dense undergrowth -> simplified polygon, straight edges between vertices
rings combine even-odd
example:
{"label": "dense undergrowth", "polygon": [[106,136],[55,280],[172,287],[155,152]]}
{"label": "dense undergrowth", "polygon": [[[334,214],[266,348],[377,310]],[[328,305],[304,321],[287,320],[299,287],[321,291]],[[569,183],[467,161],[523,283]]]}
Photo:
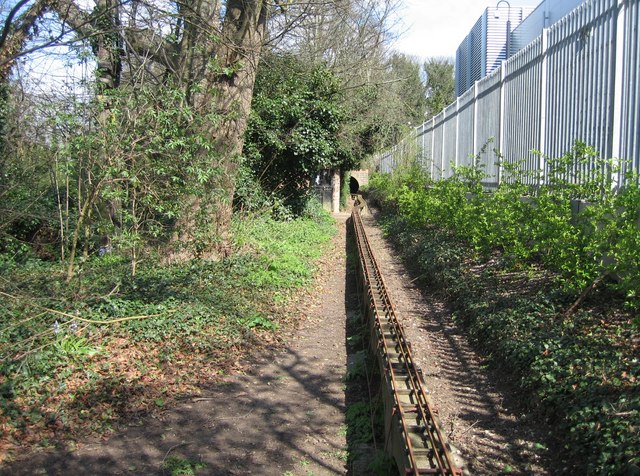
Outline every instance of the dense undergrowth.
{"label": "dense undergrowth", "polygon": [[521,396],[520,401],[537,417],[549,423],[551,436],[566,457],[563,472],[570,474],[640,474],[640,333],[637,319],[640,234],[636,228],[640,204],[637,188],[603,194],[604,201],[597,202],[595,194],[588,196],[592,209],[575,219],[571,213],[571,199],[587,191],[570,186],[542,189],[534,193],[516,182],[490,194],[482,192],[478,170],[461,170],[451,179],[429,184],[417,169],[400,171],[392,176],[376,176],[371,182],[371,195],[387,213],[383,220],[388,235],[394,238],[429,286],[449,298],[454,318],[468,330],[469,338],[509,376]]}
{"label": "dense undergrowth", "polygon": [[201,386],[214,381],[235,365],[240,354],[278,340],[278,331],[288,320],[283,306],[313,278],[315,264],[334,230],[331,218],[319,210],[308,217],[285,222],[258,217],[236,221],[234,234],[236,250],[224,259],[216,261],[195,260],[181,264],[165,265],[157,256],[142,263],[135,277],[131,276],[128,258],[115,252],[89,259],[82,264],[76,279],[67,285],[61,264],[32,259],[19,263],[5,255],[0,260],[0,408],[0,462],[19,447],[73,444],[73,440],[89,433],[109,431],[122,419],[136,417],[166,406],[179,395],[198,393]]}

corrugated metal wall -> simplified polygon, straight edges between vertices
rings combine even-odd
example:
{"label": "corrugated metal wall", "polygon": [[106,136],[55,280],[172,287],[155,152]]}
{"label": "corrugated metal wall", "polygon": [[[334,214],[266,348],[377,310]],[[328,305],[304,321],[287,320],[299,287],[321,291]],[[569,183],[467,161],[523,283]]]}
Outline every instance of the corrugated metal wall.
{"label": "corrugated metal wall", "polygon": [[[640,171],[640,69],[639,0],[590,0],[581,5],[508,60],[497,70],[480,80],[441,113],[418,128],[405,142],[415,143],[423,155],[422,161],[435,179],[452,176],[452,166],[470,164],[470,156],[478,156],[490,178],[487,185],[494,185],[509,178],[492,149],[499,150],[504,164],[521,162],[529,173],[528,180],[532,185],[545,178],[545,157],[558,157],[569,151],[577,139],[594,147],[603,158],[621,158],[629,161],[624,170]],[[381,161],[392,162],[387,153],[378,156]],[[592,169],[587,163],[579,172],[586,174]],[[534,154],[532,150],[542,151],[542,155]]]}
{"label": "corrugated metal wall", "polygon": [[466,67],[461,67],[456,71],[455,80],[455,88],[456,92],[463,91],[465,90],[465,85],[471,83],[472,81],[469,77],[471,71],[470,64],[468,60],[469,50],[469,37],[467,36],[458,48],[456,52],[456,65],[466,65]]}
{"label": "corrugated metal wall", "polygon": [[487,27],[486,33],[487,37],[486,60],[486,71],[490,72],[500,67],[502,61],[507,60],[507,14],[505,13],[501,16],[496,17],[495,12],[499,15],[499,9],[493,8],[487,9],[488,14],[486,23]]}
{"label": "corrugated metal wall", "polygon": [[467,89],[469,85],[482,78],[486,73],[486,63],[485,59],[486,43],[486,11],[476,22],[467,36],[458,47],[456,54],[456,70],[457,68],[455,87],[456,85],[456,94],[459,95]]}
{"label": "corrugated metal wall", "polygon": [[459,46],[456,52],[456,95],[460,95],[468,89],[476,81],[500,67],[502,61],[508,58],[507,43],[508,31],[515,29],[533,9],[528,7],[513,7],[503,5],[486,8],[469,33]]}
{"label": "corrugated metal wall", "polygon": [[468,61],[470,65],[470,69],[469,78],[471,82],[481,79],[486,73],[486,66],[483,61],[485,46],[486,48],[486,36],[485,19],[486,15],[483,15],[483,17],[479,18],[470,33],[469,40],[469,46]]}
{"label": "corrugated metal wall", "polygon": [[508,58],[508,39],[512,30],[522,23],[523,19],[529,15],[533,10],[533,8],[525,7],[505,7],[503,3],[498,6],[486,8],[486,35],[487,39],[486,58],[486,71],[490,72],[500,67],[502,62]]}

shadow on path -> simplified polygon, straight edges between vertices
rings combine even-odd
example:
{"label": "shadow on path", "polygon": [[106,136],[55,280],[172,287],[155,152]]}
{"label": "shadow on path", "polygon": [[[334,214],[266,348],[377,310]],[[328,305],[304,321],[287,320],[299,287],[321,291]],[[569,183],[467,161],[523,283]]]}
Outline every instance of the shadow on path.
{"label": "shadow on path", "polygon": [[309,316],[301,320],[301,326],[285,349],[268,350],[250,360],[246,374],[229,377],[222,383],[203,388],[199,397],[186,399],[163,413],[130,420],[122,431],[107,440],[85,442],[74,452],[57,450],[34,453],[20,461],[1,468],[0,475],[117,475],[121,474],[152,475],[171,474],[162,467],[172,460],[194,468],[202,462],[203,467],[193,470],[197,475],[329,475],[346,473],[345,378],[347,359],[345,348],[345,305],[350,313],[352,299],[345,296],[344,220],[338,221],[339,230],[329,261],[324,267],[327,276],[321,277],[314,302],[304,303]]}

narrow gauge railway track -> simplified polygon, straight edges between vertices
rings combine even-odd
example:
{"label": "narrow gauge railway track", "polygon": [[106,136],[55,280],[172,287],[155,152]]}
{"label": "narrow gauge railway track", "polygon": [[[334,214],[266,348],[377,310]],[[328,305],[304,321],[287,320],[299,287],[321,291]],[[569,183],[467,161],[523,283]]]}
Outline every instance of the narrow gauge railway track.
{"label": "narrow gauge railway track", "polygon": [[392,454],[401,473],[407,475],[438,475],[457,476],[462,474],[462,470],[457,467],[426,394],[426,390],[421,371],[414,362],[410,346],[391,301],[381,272],[367,238],[360,212],[364,205],[361,197],[356,195],[351,217],[359,255],[358,266],[358,288],[364,316],[368,323],[371,334],[370,346],[377,356],[383,382],[385,422],[385,450]]}

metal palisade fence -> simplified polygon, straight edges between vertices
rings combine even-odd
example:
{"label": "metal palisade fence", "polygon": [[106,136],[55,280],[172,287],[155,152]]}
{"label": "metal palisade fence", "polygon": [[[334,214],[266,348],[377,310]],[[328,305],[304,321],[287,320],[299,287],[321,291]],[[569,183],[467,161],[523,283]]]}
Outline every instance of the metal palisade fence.
{"label": "metal palisade fence", "polygon": [[[559,157],[571,149],[575,141],[579,140],[593,147],[602,158],[616,158],[622,161],[619,179],[631,170],[637,174],[640,170],[640,0],[591,0],[584,3],[551,27],[543,30],[539,37],[502,64],[500,68],[476,83],[439,114],[416,128],[397,145],[376,155],[374,161],[381,172],[390,172],[402,161],[417,159],[434,180],[451,177],[454,166],[473,165],[476,155],[489,177],[487,186],[495,186],[504,180],[504,163],[520,162],[526,173],[526,180],[533,186],[544,180],[547,170],[545,157]],[[595,167],[595,162],[582,167]],[[502,164],[494,150],[500,153]]]}

